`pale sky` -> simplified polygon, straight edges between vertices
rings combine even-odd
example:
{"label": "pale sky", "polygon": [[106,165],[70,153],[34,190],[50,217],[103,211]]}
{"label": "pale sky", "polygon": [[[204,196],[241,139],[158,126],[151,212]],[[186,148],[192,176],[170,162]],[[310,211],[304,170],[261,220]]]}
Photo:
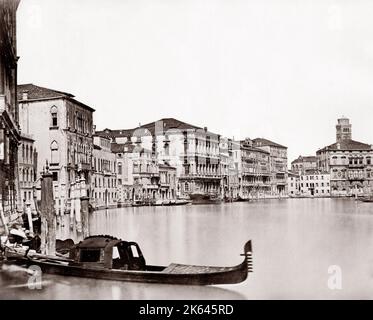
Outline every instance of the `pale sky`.
{"label": "pale sky", "polygon": [[351,118],[353,139],[373,144],[373,1],[350,0],[346,1],[316,0],[311,1],[279,0],[210,0],[21,0],[18,12],[18,53],[19,57],[18,82],[34,84],[72,93],[78,100],[95,108],[94,120],[98,129],[111,128],[130,128],[166,117],[171,117],[203,127],[207,126],[210,131],[238,139],[264,137],[288,146],[289,163],[300,154],[307,155],[315,153],[317,149],[335,142],[335,120],[342,115]]}

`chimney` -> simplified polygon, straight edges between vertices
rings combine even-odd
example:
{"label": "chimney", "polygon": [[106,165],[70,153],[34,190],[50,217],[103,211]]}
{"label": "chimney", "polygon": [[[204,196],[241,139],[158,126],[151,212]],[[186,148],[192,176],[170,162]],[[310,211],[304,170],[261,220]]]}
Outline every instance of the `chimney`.
{"label": "chimney", "polygon": [[28,100],[28,91],[26,90],[25,89],[22,93],[22,100]]}
{"label": "chimney", "polygon": [[206,127],[204,127],[204,131],[207,132],[208,130],[208,128]]}

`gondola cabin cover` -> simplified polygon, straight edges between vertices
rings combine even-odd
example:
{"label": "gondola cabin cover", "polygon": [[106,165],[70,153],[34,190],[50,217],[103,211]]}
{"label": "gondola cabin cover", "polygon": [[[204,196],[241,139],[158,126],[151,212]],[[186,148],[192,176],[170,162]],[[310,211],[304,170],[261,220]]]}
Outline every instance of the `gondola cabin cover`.
{"label": "gondola cabin cover", "polygon": [[140,248],[137,243],[124,241],[110,236],[91,236],[74,246],[70,252],[70,259],[74,261],[69,264],[72,265],[76,265],[99,268],[126,270],[146,270],[146,263]]}

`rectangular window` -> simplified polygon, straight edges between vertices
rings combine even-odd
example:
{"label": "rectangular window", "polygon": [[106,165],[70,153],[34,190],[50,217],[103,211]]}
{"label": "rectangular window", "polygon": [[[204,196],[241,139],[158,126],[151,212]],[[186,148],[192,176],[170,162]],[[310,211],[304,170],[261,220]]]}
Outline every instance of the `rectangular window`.
{"label": "rectangular window", "polygon": [[53,180],[54,181],[58,181],[58,172],[52,172]]}
{"label": "rectangular window", "polygon": [[80,262],[96,262],[100,261],[101,250],[99,249],[85,249],[80,251]]}
{"label": "rectangular window", "polygon": [[52,125],[53,127],[57,127],[58,125],[57,113],[52,113]]}

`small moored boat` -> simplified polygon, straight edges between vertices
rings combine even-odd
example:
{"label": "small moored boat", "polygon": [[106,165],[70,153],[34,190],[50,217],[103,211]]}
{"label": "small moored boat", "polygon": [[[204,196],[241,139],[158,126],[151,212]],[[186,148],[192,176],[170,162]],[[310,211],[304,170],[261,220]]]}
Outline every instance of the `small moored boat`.
{"label": "small moored boat", "polygon": [[100,279],[139,282],[172,284],[191,285],[202,285],[233,284],[245,281],[249,272],[252,272],[252,245],[250,240],[244,245],[244,259],[242,263],[232,267],[198,266],[172,263],[167,266],[159,266],[147,265],[138,243],[124,241],[107,235],[89,236],[69,250],[69,258],[58,257],[18,251],[8,249],[5,253],[6,257],[6,263],[24,266],[36,265],[40,267],[43,273]]}

